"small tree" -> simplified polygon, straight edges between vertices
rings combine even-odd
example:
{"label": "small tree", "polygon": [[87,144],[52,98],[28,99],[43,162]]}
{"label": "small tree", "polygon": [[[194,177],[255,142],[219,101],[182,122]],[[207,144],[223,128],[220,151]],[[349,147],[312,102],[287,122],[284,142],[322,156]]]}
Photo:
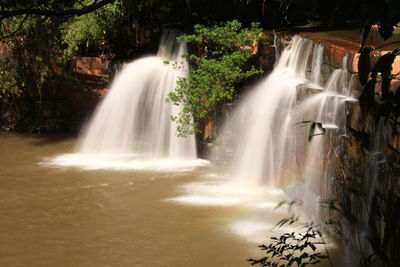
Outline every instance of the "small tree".
{"label": "small tree", "polygon": [[107,46],[109,47],[112,38],[116,38],[113,35],[116,26],[118,26],[122,16],[121,5],[120,0],[116,0],[112,3],[104,6],[90,13],[85,14],[81,16],[76,16],[65,22],[62,28],[62,41],[67,47],[64,53],[68,56],[79,54],[79,48],[85,47],[86,49],[90,48],[95,49],[97,53],[103,53]]}
{"label": "small tree", "polygon": [[[319,229],[319,226],[310,221],[303,224],[305,230],[302,232],[298,232],[284,233],[278,237],[271,237],[271,242],[267,245],[263,244],[259,246],[261,250],[265,252],[265,256],[257,259],[247,259],[252,265],[258,265],[264,267],[286,267],[295,266],[302,267],[319,264],[322,260],[327,259],[329,260],[330,266],[333,266],[328,253],[323,236]],[[285,225],[291,225],[299,222],[299,216],[294,212],[293,208],[301,206],[303,202],[300,200],[295,199],[290,201],[285,200],[278,203],[276,207],[277,208],[287,204],[289,216],[288,218],[284,218],[277,223],[276,227],[281,227]],[[322,249],[322,245],[324,247],[326,254],[321,253],[318,250]]]}
{"label": "small tree", "polygon": [[269,245],[260,245],[259,247],[265,252],[266,256],[258,259],[249,259],[248,261],[253,265],[257,265],[265,267],[282,267],[315,265],[320,263],[322,259],[326,259],[329,257],[317,251],[317,245],[325,245],[325,242],[320,240],[322,236],[316,225],[310,224],[305,226],[306,230],[301,233],[285,233],[279,237],[271,237],[271,241]]}
{"label": "small tree", "polygon": [[185,136],[199,132],[198,124],[200,120],[205,118],[221,103],[225,100],[231,100],[235,93],[235,86],[254,75],[262,73],[262,71],[256,69],[254,65],[250,63],[250,59],[257,53],[257,43],[262,37],[261,33],[262,29],[258,27],[258,23],[252,23],[250,28],[243,28],[241,22],[234,20],[221,25],[208,27],[201,25],[195,25],[194,30],[194,34],[181,36],[177,40],[196,44],[198,48],[198,54],[184,55],[189,59],[191,68],[188,77],[183,77],[178,80],[176,89],[168,95],[168,101],[176,105],[182,105],[183,109],[178,115],[172,116],[172,120],[178,123],[177,131],[178,136]]}

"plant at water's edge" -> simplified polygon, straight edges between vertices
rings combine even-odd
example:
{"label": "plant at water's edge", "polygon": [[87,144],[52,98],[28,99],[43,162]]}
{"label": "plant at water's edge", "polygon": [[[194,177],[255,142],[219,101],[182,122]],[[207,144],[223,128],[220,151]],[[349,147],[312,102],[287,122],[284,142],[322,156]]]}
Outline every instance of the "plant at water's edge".
{"label": "plant at water's edge", "polygon": [[[248,259],[251,265],[255,265],[277,267],[302,266],[313,265],[320,263],[324,259],[328,259],[331,266],[333,266],[326,248],[324,239],[317,225],[312,222],[303,223],[305,230],[299,233],[293,232],[289,233],[285,233],[278,237],[271,237],[271,242],[267,245],[264,244],[259,246],[267,255],[258,259]],[[288,218],[284,218],[277,223],[276,227],[280,228],[285,225],[291,225],[294,223],[299,221],[299,216],[295,214],[293,208],[301,206],[304,203],[298,199],[286,200],[281,201],[276,205],[275,209],[287,204],[289,216]],[[316,251],[319,246],[323,246],[326,254],[321,253]]]}
{"label": "plant at water's edge", "polygon": [[303,203],[304,202],[298,199],[293,199],[295,200],[283,200],[277,203],[277,205],[273,208],[276,209],[277,209],[284,205],[287,205],[289,217],[284,218],[279,221],[276,225],[277,228],[284,226],[285,224],[289,224],[290,225],[298,221],[299,220],[299,216],[294,213],[293,208],[294,207],[298,207],[302,205]]}
{"label": "plant at water's edge", "polygon": [[262,30],[257,23],[252,23],[250,28],[244,28],[239,21],[235,20],[223,24],[208,27],[203,25],[195,25],[193,35],[185,35],[178,37],[179,41],[187,42],[197,46],[197,53],[184,55],[190,60],[190,71],[188,76],[179,78],[175,90],[168,95],[168,101],[176,105],[181,105],[183,108],[179,114],[170,118],[178,124],[177,131],[177,136],[185,136],[199,132],[198,124],[200,120],[207,118],[214,109],[225,100],[232,100],[236,91],[236,86],[253,76],[263,72],[257,69],[251,60],[257,52],[258,48],[258,41],[264,37],[260,34]]}
{"label": "plant at water's edge", "polygon": [[259,259],[249,259],[248,261],[253,265],[277,267],[283,267],[296,266],[301,266],[314,265],[320,263],[322,259],[327,259],[328,256],[316,251],[318,245],[325,245],[325,242],[321,239],[323,234],[318,230],[317,225],[311,224],[307,224],[304,232],[300,233],[291,232],[282,234],[280,237],[271,237],[271,243],[268,245],[260,245],[261,250],[265,251],[266,255]]}

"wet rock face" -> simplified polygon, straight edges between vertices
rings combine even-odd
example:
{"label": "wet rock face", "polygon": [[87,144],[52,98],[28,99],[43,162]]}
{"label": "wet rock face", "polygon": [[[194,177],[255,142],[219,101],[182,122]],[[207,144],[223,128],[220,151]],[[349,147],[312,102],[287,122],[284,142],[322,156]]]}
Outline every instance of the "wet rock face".
{"label": "wet rock face", "polygon": [[[340,239],[344,240],[353,255],[353,262],[360,266],[397,266],[400,259],[400,246],[398,242],[400,237],[400,129],[398,121],[382,117],[376,112],[362,112],[359,103],[347,103],[346,110],[347,117],[346,130],[346,136],[335,141],[338,148],[338,158],[332,164],[331,168],[334,169],[332,177],[332,188],[329,198],[336,199],[341,210],[336,216],[341,225],[341,231],[343,235]],[[337,67],[341,66],[343,56],[347,53],[350,59],[347,68],[353,72],[357,72],[358,49],[359,43],[358,39],[351,41],[348,34],[341,40],[336,35],[331,38],[326,34],[318,35],[304,34],[315,41],[324,43],[326,48],[325,65]],[[393,65],[392,73],[397,73],[400,65],[400,57],[397,57]],[[380,51],[376,53],[377,58],[388,51]],[[375,92],[379,93],[381,89],[377,87]],[[392,81],[397,84],[400,81]]]}
{"label": "wet rock face", "polygon": [[[383,122],[380,134],[375,124],[373,133],[357,132],[349,127],[350,132],[348,138],[342,144],[342,149],[337,165],[340,170],[334,173],[332,197],[337,199],[342,214],[337,216],[343,227],[342,231],[348,240],[349,249],[356,251],[360,254],[361,266],[396,266],[399,261],[399,246],[397,241],[400,237],[400,205],[400,152],[386,141],[378,148],[374,148],[378,135],[390,137],[393,133],[392,125]],[[368,129],[370,123],[367,119],[363,129]],[[370,258],[373,253],[374,257]]]}
{"label": "wet rock face", "polygon": [[[326,149],[328,158],[325,166],[329,174],[323,179],[328,179],[329,189],[325,188],[320,189],[325,198],[335,200],[340,211],[324,211],[326,218],[322,218],[323,221],[333,215],[340,226],[335,229],[327,225],[327,229],[336,238],[342,240],[349,252],[350,260],[354,266],[397,266],[400,261],[400,200],[400,120],[395,121],[387,118],[381,118],[378,112],[362,112],[358,102],[347,102],[346,107],[346,116],[345,134],[335,137],[325,136],[327,145]],[[326,81],[333,69],[342,67],[344,55],[348,55],[347,69],[351,72],[357,73],[358,52],[360,43],[359,36],[353,33],[334,33],[302,33],[301,35],[314,41],[325,45],[324,51],[324,65],[321,71],[321,80]],[[400,57],[397,57],[392,66],[392,74],[400,72]],[[377,51],[372,57],[379,57],[389,51]],[[392,83],[392,88],[397,88],[400,81],[395,79]],[[362,88],[361,85],[355,93],[356,98],[361,94]],[[280,40],[284,40],[289,34],[282,33]],[[376,93],[380,94],[380,87],[375,87]]]}

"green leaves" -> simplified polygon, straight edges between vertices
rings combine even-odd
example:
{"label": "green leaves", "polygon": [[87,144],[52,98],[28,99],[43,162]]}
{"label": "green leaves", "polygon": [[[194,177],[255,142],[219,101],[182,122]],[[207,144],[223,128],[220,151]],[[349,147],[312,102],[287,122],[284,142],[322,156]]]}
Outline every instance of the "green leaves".
{"label": "green leaves", "polygon": [[19,96],[23,93],[22,92],[21,88],[25,85],[23,84],[19,84],[18,79],[18,74],[16,70],[16,67],[13,61],[8,61],[0,60],[0,85],[1,83],[0,92],[0,102],[3,102],[15,96]]}
{"label": "green leaves", "polygon": [[184,136],[198,132],[199,121],[207,117],[211,111],[224,101],[233,99],[238,84],[249,78],[262,72],[249,63],[250,59],[254,57],[252,50],[259,40],[264,38],[258,35],[262,32],[257,24],[252,24],[250,28],[243,28],[239,21],[235,20],[223,24],[207,27],[203,25],[194,25],[194,34],[180,36],[177,40],[191,43],[197,47],[197,54],[186,55],[191,64],[191,69],[188,77],[178,79],[176,89],[170,93],[167,100],[174,104],[183,106],[183,111],[172,119],[178,123],[178,136]]}
{"label": "green leaves", "polygon": [[115,31],[116,22],[119,18],[121,16],[120,1],[116,1],[113,3],[105,6],[93,12],[80,16],[75,17],[65,23],[62,29],[62,42],[68,46],[64,53],[68,56],[76,55],[81,47],[95,47],[104,49],[104,48],[111,33]]}
{"label": "green leaves", "polygon": [[308,141],[310,142],[314,136],[323,135],[324,135],[326,131],[325,127],[324,129],[321,122],[307,121],[301,121],[303,122],[296,123],[295,126],[297,125],[304,124],[309,124],[310,126],[308,133]]}
{"label": "green leaves", "polygon": [[233,51],[237,50],[237,46],[244,45],[252,45],[255,40],[259,37],[258,35],[263,31],[259,27],[259,23],[252,23],[250,28],[243,28],[243,26],[238,20],[234,20],[223,23],[219,25],[214,25],[209,27],[202,25],[198,24],[194,26],[194,34],[190,35],[185,35],[178,38],[179,41],[191,42],[201,44],[199,43],[217,46],[218,50],[227,51]]}
{"label": "green leaves", "polygon": [[322,259],[328,258],[328,256],[317,251],[317,246],[326,245],[321,239],[322,236],[316,225],[310,224],[305,226],[305,232],[299,233],[292,232],[290,233],[285,233],[278,237],[271,237],[271,242],[267,245],[259,245],[260,249],[265,252],[266,256],[258,259],[248,259],[251,265],[270,266],[279,267],[302,266],[314,265],[320,263]]}
{"label": "green leaves", "polygon": [[[308,141],[312,141],[311,140],[314,136],[323,135],[325,134],[326,130],[327,129],[323,128],[321,123],[319,122],[312,122],[310,127],[309,130],[308,137]],[[316,129],[319,129],[319,132],[316,132]]]}

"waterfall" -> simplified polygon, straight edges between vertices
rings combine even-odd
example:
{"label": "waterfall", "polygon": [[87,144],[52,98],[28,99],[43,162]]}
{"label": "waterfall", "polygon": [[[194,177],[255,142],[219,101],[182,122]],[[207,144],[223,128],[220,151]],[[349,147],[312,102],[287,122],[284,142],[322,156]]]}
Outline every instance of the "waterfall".
{"label": "waterfall", "polygon": [[316,85],[321,85],[321,81],[322,77],[321,76],[322,72],[323,54],[324,46],[321,44],[316,44],[313,49],[312,58],[312,66],[311,73],[310,77],[312,82]]}
{"label": "waterfall", "polygon": [[235,136],[230,145],[234,155],[227,167],[227,173],[238,181],[250,185],[257,185],[264,184],[277,187],[283,168],[282,164],[285,160],[289,161],[286,154],[291,148],[285,145],[293,130],[293,123],[292,116],[293,110],[296,105],[296,85],[306,82],[306,73],[308,58],[312,50],[312,42],[296,36],[281,55],[276,67],[270,75],[262,81],[246,95],[227,122],[222,131],[222,136],[231,134]]}
{"label": "waterfall", "polygon": [[67,167],[79,167],[85,169],[109,169],[122,170],[153,169],[171,171],[186,170],[196,166],[209,164],[206,160],[197,159],[195,136],[181,137],[176,136],[177,125],[170,118],[182,110],[181,106],[174,105],[166,101],[169,92],[173,91],[179,78],[188,74],[188,63],[182,56],[186,51],[186,44],[175,42],[176,34],[171,31],[165,31],[162,37],[157,55],[144,57],[124,65],[122,69],[116,76],[107,95],[98,106],[87,126],[82,131],[75,153],[59,155],[47,160],[46,164]]}
{"label": "waterfall", "polygon": [[273,44],[275,56],[275,59],[274,66],[276,66],[279,60],[280,54],[279,48],[278,45],[278,37],[275,31],[273,29]]}
{"label": "waterfall", "polygon": [[[175,35],[169,31],[162,37],[157,56],[150,56],[139,59],[125,65],[121,72],[117,74],[105,99],[100,103],[87,127],[83,132],[80,138],[80,145],[77,153],[85,154],[108,155],[125,155],[134,154],[154,158],[165,158],[192,159],[196,158],[196,149],[194,136],[183,138],[176,136],[176,124],[170,120],[171,116],[180,112],[181,108],[166,102],[167,95],[175,88],[178,77],[187,75],[187,62],[180,56],[186,52],[186,44],[175,42]],[[177,62],[178,68],[174,67],[165,61]]]}
{"label": "waterfall", "polygon": [[376,121],[374,125],[374,129],[371,138],[370,142],[371,146],[367,154],[366,159],[369,165],[366,173],[364,186],[365,198],[364,203],[365,207],[361,212],[361,218],[360,218],[362,230],[366,236],[370,235],[371,230],[370,227],[370,221],[372,216],[374,199],[376,196],[379,175],[382,168],[387,159],[386,158],[385,152],[387,141],[387,137],[385,133],[385,128],[387,127],[387,123],[383,117],[379,117]]}
{"label": "waterfall", "polygon": [[[285,188],[290,197],[301,199],[304,203],[305,208],[313,216],[318,217],[318,200],[324,192],[329,190],[329,169],[325,168],[328,157],[332,157],[333,152],[328,153],[327,148],[345,134],[345,101],[357,101],[351,94],[355,85],[354,78],[347,70],[347,56],[343,60],[343,67],[333,71],[328,79],[324,78],[323,64],[324,46],[319,44],[314,45],[310,40],[295,36],[282,53],[276,66],[272,72],[245,95],[220,133],[220,139],[226,139],[226,136],[236,136],[228,141],[229,148],[232,152],[230,157],[225,153],[216,152],[218,158],[223,158],[225,162],[225,174],[236,182],[248,186],[258,186],[262,185]],[[316,126],[313,138],[309,139],[311,122],[321,123],[323,130]]]}

